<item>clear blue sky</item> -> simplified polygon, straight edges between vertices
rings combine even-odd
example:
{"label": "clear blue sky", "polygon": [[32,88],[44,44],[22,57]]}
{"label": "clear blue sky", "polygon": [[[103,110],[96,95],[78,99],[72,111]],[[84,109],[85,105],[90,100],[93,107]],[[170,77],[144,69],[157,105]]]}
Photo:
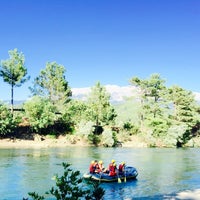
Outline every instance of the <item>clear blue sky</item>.
{"label": "clear blue sky", "polygon": [[[8,59],[8,51],[15,48],[24,53],[26,59],[25,64],[32,79],[19,88],[15,88],[14,93],[14,99],[18,100],[27,98],[30,94],[28,86],[32,85],[33,79],[39,75],[40,70],[45,68],[46,62],[50,62],[54,61],[66,67],[66,78],[71,88],[80,87],[92,87],[98,80],[102,85],[111,84],[122,86],[129,85],[129,81],[132,77],[136,76],[143,79],[147,78],[154,73],[159,73],[166,82],[166,86],[177,85],[185,89],[200,92],[200,0],[0,0],[0,60]],[[0,99],[5,100],[10,99],[10,86],[3,82],[0,77]]]}

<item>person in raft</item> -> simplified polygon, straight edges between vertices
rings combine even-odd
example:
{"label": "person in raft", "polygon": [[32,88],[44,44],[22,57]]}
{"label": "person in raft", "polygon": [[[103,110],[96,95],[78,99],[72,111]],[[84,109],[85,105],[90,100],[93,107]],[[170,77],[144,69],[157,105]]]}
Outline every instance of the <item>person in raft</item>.
{"label": "person in raft", "polygon": [[89,168],[89,172],[92,173],[98,173],[99,169],[98,161],[96,160],[92,160],[94,161],[91,161]]}
{"label": "person in raft", "polygon": [[125,168],[125,162],[123,162],[125,161],[121,162],[118,168],[118,170],[119,174],[124,174]]}
{"label": "person in raft", "polygon": [[106,173],[108,170],[104,167],[103,162],[101,159],[98,164],[99,169],[99,173],[100,172]]}
{"label": "person in raft", "polygon": [[117,175],[117,171],[116,173],[117,169],[117,167],[115,162],[116,161],[112,159],[111,163],[110,163],[108,168],[109,170],[109,176],[113,176]]}

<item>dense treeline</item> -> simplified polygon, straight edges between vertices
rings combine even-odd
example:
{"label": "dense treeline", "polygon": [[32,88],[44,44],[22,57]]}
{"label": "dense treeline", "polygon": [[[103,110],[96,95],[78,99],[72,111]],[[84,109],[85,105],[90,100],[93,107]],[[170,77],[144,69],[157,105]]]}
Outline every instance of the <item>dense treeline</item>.
{"label": "dense treeline", "polygon": [[[194,146],[198,145],[196,140],[199,136],[199,114],[200,108],[191,91],[184,90],[178,86],[166,87],[165,82],[158,74],[153,74],[148,78],[143,80],[137,77],[133,77],[129,82],[137,91],[137,95],[127,100],[121,105],[112,105],[110,102],[110,96],[105,87],[98,82],[91,88],[91,91],[86,100],[76,100],[72,98],[72,91],[65,77],[65,67],[54,62],[48,62],[45,67],[33,81],[33,86],[29,88],[32,98],[23,103],[21,112],[14,112],[8,108],[5,104],[0,103],[0,134],[3,136],[9,136],[20,132],[26,126],[26,136],[36,133],[42,135],[47,135],[54,138],[61,134],[66,135],[66,139],[74,143],[78,140],[84,140],[94,145],[115,146],[122,142],[129,141],[133,135],[139,137],[150,146],[164,146],[171,147]],[[1,62],[0,71],[0,75],[4,81],[11,86],[11,104],[13,108],[13,88],[22,84],[29,79],[24,62],[24,55],[16,49],[9,51],[10,59]],[[128,106],[125,113],[124,105]]]}

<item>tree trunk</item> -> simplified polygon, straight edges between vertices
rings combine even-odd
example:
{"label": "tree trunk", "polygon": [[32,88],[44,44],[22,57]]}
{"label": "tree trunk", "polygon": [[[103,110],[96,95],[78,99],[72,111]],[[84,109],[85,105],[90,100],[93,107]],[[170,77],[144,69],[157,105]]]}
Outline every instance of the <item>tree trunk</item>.
{"label": "tree trunk", "polygon": [[13,83],[11,86],[11,112],[13,116],[13,104],[14,106],[13,99]]}

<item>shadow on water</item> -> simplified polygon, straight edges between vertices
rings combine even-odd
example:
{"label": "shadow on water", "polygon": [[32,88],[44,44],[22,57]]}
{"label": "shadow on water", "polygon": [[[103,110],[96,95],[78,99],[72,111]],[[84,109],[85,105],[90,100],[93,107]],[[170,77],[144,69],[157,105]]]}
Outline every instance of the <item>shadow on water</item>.
{"label": "shadow on water", "polygon": [[133,200],[199,200],[200,198],[200,189],[193,190],[189,190],[181,191],[174,193],[165,194],[143,195],[139,195],[138,191],[137,190],[138,182],[139,184],[138,179],[133,179],[135,180],[128,180],[127,182],[115,183],[117,182],[111,183],[101,183],[101,187],[105,189],[106,193],[105,192],[106,199],[110,199]]}
{"label": "shadow on water", "polygon": [[107,199],[123,199],[130,198],[130,194],[134,194],[134,191],[137,186],[138,180],[136,179],[132,180],[127,180],[127,182],[123,182],[123,181],[120,183],[116,182],[108,183],[101,183],[101,187],[105,190],[105,195]]}

